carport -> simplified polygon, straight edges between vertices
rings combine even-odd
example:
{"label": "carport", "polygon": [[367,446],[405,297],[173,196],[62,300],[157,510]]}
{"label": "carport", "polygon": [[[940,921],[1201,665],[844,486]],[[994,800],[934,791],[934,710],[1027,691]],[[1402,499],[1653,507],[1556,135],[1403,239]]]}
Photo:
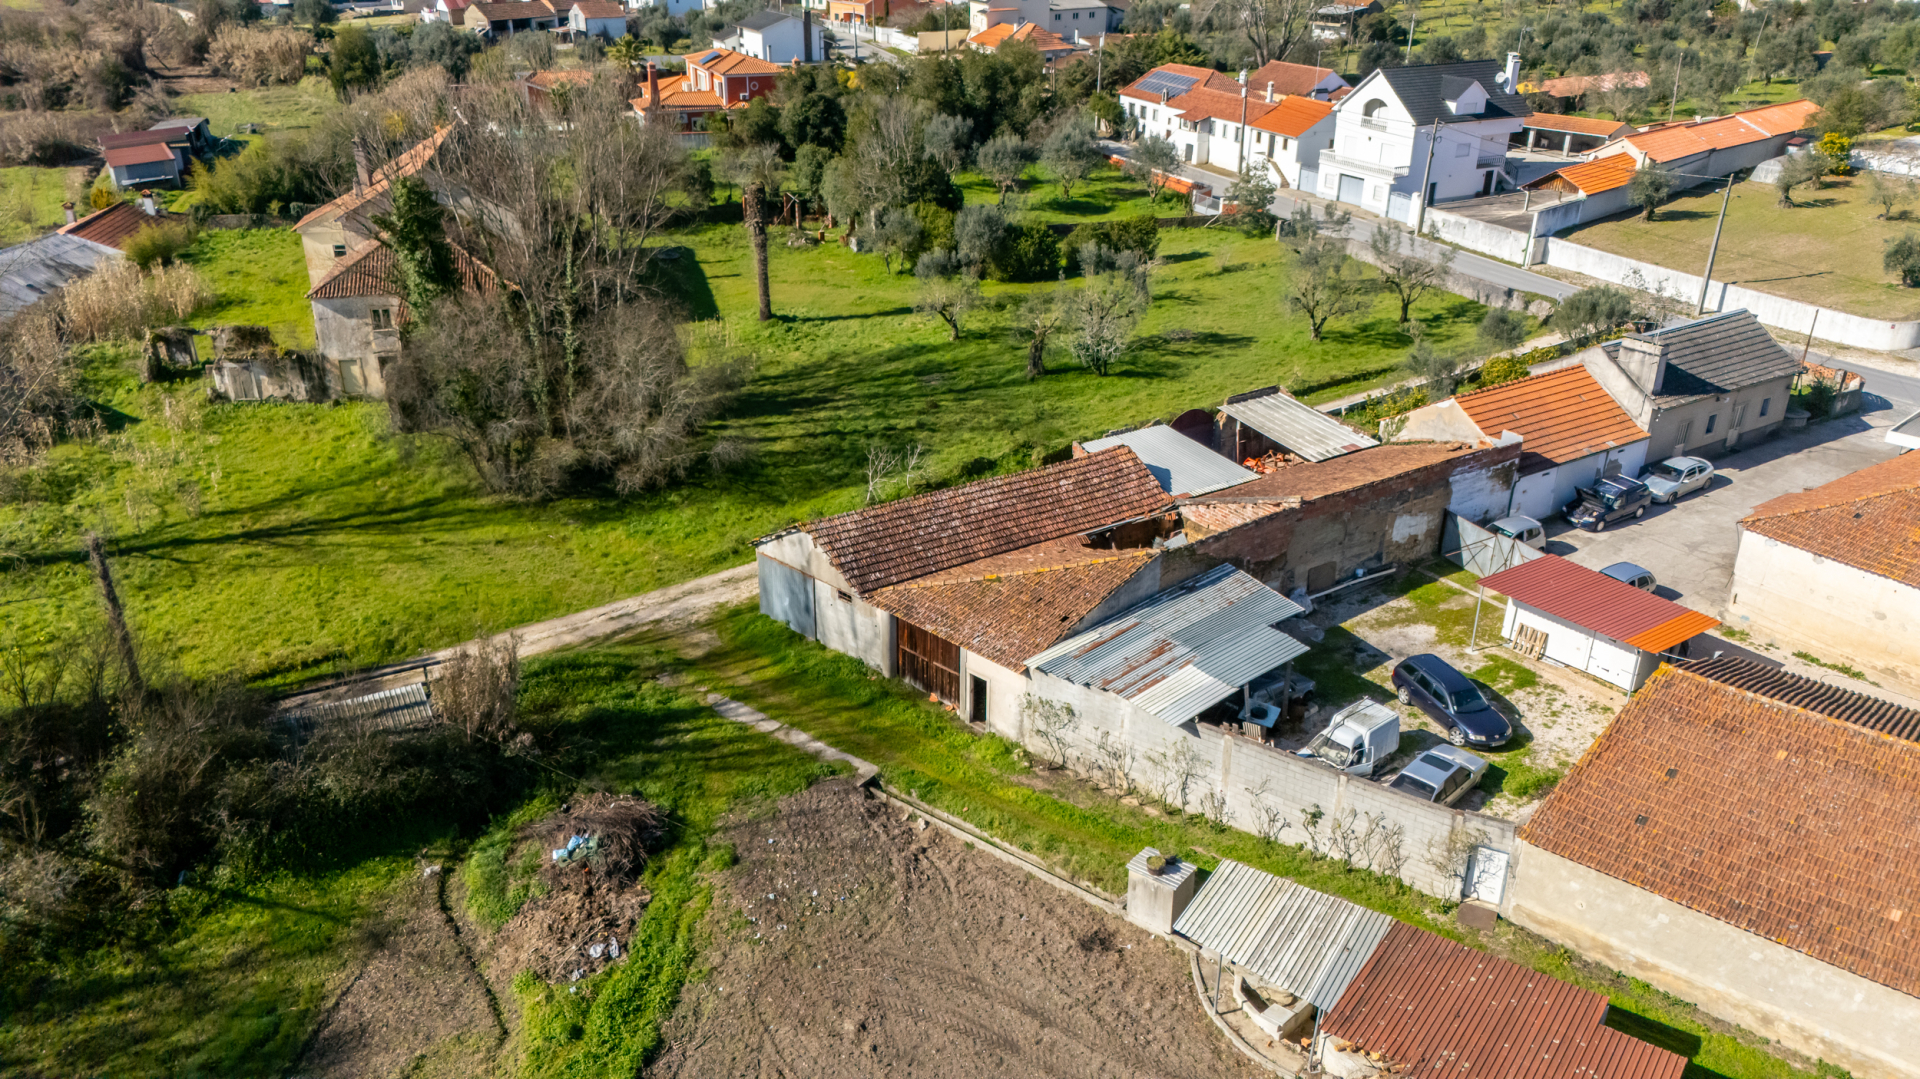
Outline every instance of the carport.
{"label": "carport", "polygon": [[1480,579],[1483,587],[1509,598],[1502,631],[1510,646],[1519,653],[1583,671],[1630,692],[1637,689],[1659,666],[1662,653],[1718,625],[1719,621],[1552,554],[1546,555]]}

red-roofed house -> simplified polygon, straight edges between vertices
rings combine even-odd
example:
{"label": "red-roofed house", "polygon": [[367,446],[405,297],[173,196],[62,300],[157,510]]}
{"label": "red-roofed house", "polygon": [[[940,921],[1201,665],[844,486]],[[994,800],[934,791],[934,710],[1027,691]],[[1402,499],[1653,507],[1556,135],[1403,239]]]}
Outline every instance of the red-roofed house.
{"label": "red-roofed house", "polygon": [[1039,52],[1044,60],[1051,61],[1071,55],[1076,48],[1063,38],[1032,23],[999,23],[970,36],[967,40],[970,47],[978,51],[993,53],[1008,42],[1023,42],[1032,46]]}
{"label": "red-roofed house", "polygon": [[598,37],[609,43],[627,34],[626,13],[622,6],[609,0],[575,0],[567,12],[567,25],[575,40],[585,37]]}
{"label": "red-roofed house", "polygon": [[359,162],[351,190],[306,214],[292,227],[300,234],[311,286],[317,285],[348,252],[375,238],[376,232],[371,219],[390,210],[388,191],[393,180],[418,174],[426,169],[453,128],[447,125],[377,169],[369,169]]}
{"label": "red-roofed house", "polygon": [[1332,103],[1305,96],[1290,96],[1277,101],[1273,108],[1251,123],[1254,157],[1266,157],[1270,169],[1283,187],[1299,187],[1303,172],[1316,172],[1320,153],[1333,146],[1334,112]]}
{"label": "red-roofed house", "polygon": [[1185,161],[1238,171],[1243,161],[1259,157],[1270,133],[1258,129],[1259,122],[1286,100],[1276,95],[1270,98],[1264,90],[1251,91],[1237,79],[1212,70],[1170,63],[1155,68],[1119,92],[1121,104],[1140,132],[1166,139],[1178,147]]}
{"label": "red-roofed house", "polygon": [[1753,166],[1785,153],[1789,139],[1810,130],[1820,107],[1804,99],[1754,109],[1717,118],[1663,126],[1612,140],[1590,153],[1590,159],[1624,151],[1640,164],[1652,159],[1676,173],[1684,174],[1680,186],[1691,186]]}
{"label": "red-roofed house", "polygon": [[[319,351],[323,358],[329,398],[363,396],[375,399],[385,398],[385,365],[400,353],[400,328],[411,318],[401,294],[400,276],[392,249],[375,240],[365,242],[337,262],[309,293]],[[453,247],[455,267],[464,290],[490,296],[498,287],[493,273],[458,246]]]}
{"label": "red-roofed house", "polygon": [[631,104],[642,122],[652,122],[657,115],[674,132],[698,132],[707,116],[726,110],[746,108],[753,99],[767,96],[774,88],[781,69],[776,65],[723,48],[714,48],[687,55],[687,73],[663,77],[650,67],[648,78]]}
{"label": "red-roofed house", "polygon": [[1909,452],[1812,489],[1764,501],[1742,520],[1727,611],[1730,621],[1762,640],[1776,640],[1859,667],[1920,697],[1920,452]]}

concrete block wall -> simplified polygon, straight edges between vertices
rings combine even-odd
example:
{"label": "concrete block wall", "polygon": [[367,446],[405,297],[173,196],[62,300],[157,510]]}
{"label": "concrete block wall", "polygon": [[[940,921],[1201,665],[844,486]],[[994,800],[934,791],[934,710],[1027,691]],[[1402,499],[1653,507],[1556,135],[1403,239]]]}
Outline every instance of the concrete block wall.
{"label": "concrete block wall", "polygon": [[1439,239],[1519,265],[1527,265],[1531,239],[1528,233],[1434,207],[1429,210],[1426,219],[1428,226]]}

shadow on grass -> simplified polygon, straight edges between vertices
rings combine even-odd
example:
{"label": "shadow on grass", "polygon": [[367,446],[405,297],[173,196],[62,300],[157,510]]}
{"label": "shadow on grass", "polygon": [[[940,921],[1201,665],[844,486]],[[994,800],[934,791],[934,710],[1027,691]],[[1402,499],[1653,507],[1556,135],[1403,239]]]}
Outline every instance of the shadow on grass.
{"label": "shadow on grass", "polygon": [[708,282],[708,275],[690,248],[680,247],[681,257],[670,261],[652,260],[649,265],[649,273],[670,298],[678,302],[689,320],[702,321],[720,318],[717,301]]}
{"label": "shadow on grass", "polygon": [[[1691,1060],[1701,1051],[1703,1040],[1697,1035],[1619,1008],[1609,1008],[1603,1025]],[[1686,1079],[1706,1079],[1720,1074],[1690,1062],[1685,1073]]]}

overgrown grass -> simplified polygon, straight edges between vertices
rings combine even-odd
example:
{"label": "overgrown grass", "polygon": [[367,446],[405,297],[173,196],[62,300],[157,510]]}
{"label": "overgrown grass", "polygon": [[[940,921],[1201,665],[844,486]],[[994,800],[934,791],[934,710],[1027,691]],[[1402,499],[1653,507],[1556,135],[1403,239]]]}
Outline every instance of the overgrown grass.
{"label": "overgrown grass", "polygon": [[[1177,193],[1165,193],[1157,202],[1151,199],[1146,185],[1111,166],[1101,166],[1086,181],[1076,184],[1071,199],[1062,197],[1060,187],[1042,170],[1036,169],[1008,195],[1007,205],[1020,209],[1028,218],[1050,223],[1077,223],[1147,215],[1158,217],[1177,217],[1189,212],[1185,198]],[[982,175],[963,172],[954,177],[968,202],[999,202],[998,186]]]}
{"label": "overgrown grass", "polygon": [[309,283],[299,235],[284,229],[206,230],[183,256],[215,291],[215,303],[196,314],[191,324],[200,328],[229,324],[259,324],[271,328],[276,342],[284,347],[309,348],[316,344],[310,301],[306,299]]}
{"label": "overgrown grass", "polygon": [[1864,672],[1843,662],[1830,662],[1804,651],[1794,651],[1793,657],[1820,668],[1834,671],[1853,679],[1867,682],[1876,686],[1880,685],[1868,678]]}
{"label": "overgrown grass", "polygon": [[230,93],[202,93],[181,95],[174,100],[173,108],[177,115],[197,115],[207,118],[212,134],[223,138],[249,140],[260,136],[238,134],[237,128],[240,123],[261,124],[264,134],[299,131],[310,128],[341,107],[325,77],[308,76],[295,85],[236,90]]}
{"label": "overgrown grass", "polygon": [[1123,861],[1148,844],[1211,867],[1222,857],[1234,858],[1472,945],[1608,996],[1617,1012],[1613,1023],[1689,1058],[1688,1079],[1782,1079],[1810,1075],[1768,1052],[1764,1040],[1742,1031],[1724,1034],[1690,1005],[1644,984],[1604,970],[1504,922],[1492,940],[1462,934],[1444,905],[1393,880],[1197,818],[1160,817],[1076,785],[1037,790],[1019,752],[999,737],[972,735],[950,715],[851,658],[835,654],[748,610],[739,609],[712,620],[719,647],[700,642],[687,654],[698,675],[781,720],[881,766],[886,782],[913,790],[922,798],[1044,858],[1074,877],[1114,890],[1124,881]]}
{"label": "overgrown grass", "polygon": [[[104,358],[89,379],[120,430],[106,441],[62,445],[0,513],[0,599],[9,612],[1,638],[69,634],[92,625],[98,605],[77,551],[84,530],[108,534],[135,631],[194,672],[231,669],[277,684],[383,660],[611,601],[750,560],[752,538],[799,521],[860,506],[869,446],[926,447],[924,485],[1029,467],[1073,441],[1220,402],[1230,393],[1267,383],[1321,384],[1320,397],[1394,378],[1409,344],[1387,304],[1315,345],[1281,300],[1291,258],[1275,244],[1216,230],[1167,231],[1155,306],[1142,323],[1139,350],[1104,379],[1054,358],[1054,370],[1035,383],[1024,379],[1024,349],[1008,339],[1005,311],[979,312],[959,342],[911,312],[912,278],[838,246],[773,250],[775,321],[757,324],[745,230],[716,224],[672,236],[692,252],[674,271],[675,294],[694,318],[713,320],[759,363],[735,408],[711,433],[745,441],[758,458],[721,475],[702,469],[673,487],[618,501],[595,492],[539,505],[494,498],[477,491],[467,465],[438,440],[392,437],[380,403],[207,405],[200,385],[136,387],[124,365]],[[192,257],[223,297],[199,322],[266,322],[283,339],[312,340],[297,237],[271,230],[207,233]],[[1483,308],[1449,295],[1419,308],[1432,340],[1457,343],[1472,334]],[[988,285],[989,298],[1010,301],[1042,285]]]}
{"label": "overgrown grass", "polygon": [[90,212],[84,182],[87,170],[82,168],[20,166],[0,168],[0,247],[23,242],[60,226],[65,220],[61,205],[70,199],[76,202],[76,214],[81,217]]}

